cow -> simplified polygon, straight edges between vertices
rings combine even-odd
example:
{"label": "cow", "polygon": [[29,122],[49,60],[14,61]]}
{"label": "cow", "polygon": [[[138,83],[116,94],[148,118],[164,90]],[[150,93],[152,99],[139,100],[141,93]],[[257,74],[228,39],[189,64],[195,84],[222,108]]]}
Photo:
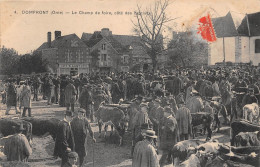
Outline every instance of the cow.
{"label": "cow", "polygon": [[58,128],[58,124],[60,123],[60,120],[55,118],[46,119],[40,118],[32,118],[27,117],[29,118],[23,118],[23,120],[24,120],[31,123],[32,125],[32,134],[36,136],[44,137],[50,135],[51,135],[54,141],[55,141]]}
{"label": "cow", "polygon": [[260,131],[260,126],[258,125],[253,124],[245,120],[240,120],[242,121],[234,121],[231,125],[231,146],[234,146],[235,142],[235,136],[239,134],[241,132],[251,132]]}
{"label": "cow", "polygon": [[105,123],[105,132],[104,136],[106,139],[106,136],[108,125],[111,125],[111,134],[112,134],[114,126],[116,130],[117,130],[120,137],[119,147],[120,146],[122,145],[122,138],[124,134],[127,129],[129,119],[128,118],[128,113],[123,113],[125,112],[121,109],[120,109],[119,105],[106,105],[103,103],[101,103],[98,110],[95,113],[96,118],[98,119],[99,131],[99,136],[101,136],[101,132],[102,124]]}
{"label": "cow", "polygon": [[188,157],[189,148],[192,147],[196,148],[198,146],[206,142],[204,141],[203,141],[196,139],[192,139],[194,140],[186,140],[176,143],[172,149],[172,154],[174,161],[174,166],[178,166],[178,164],[181,164],[179,163],[185,161]]}
{"label": "cow", "polygon": [[200,112],[196,113],[191,113],[192,119],[192,126],[193,140],[195,137],[195,135],[197,132],[198,127],[202,125],[202,127],[205,135],[205,133],[206,128],[208,132],[206,140],[207,140],[211,139],[211,135],[212,133],[211,129],[211,125],[213,121],[213,120],[210,113],[204,112]]}
{"label": "cow", "polygon": [[245,146],[260,146],[260,132],[258,131],[254,131],[256,132],[241,132],[237,135],[236,135],[234,139],[234,143],[236,147]]}
{"label": "cow", "polygon": [[[209,142],[203,143],[196,147],[192,147],[188,148],[189,154],[188,152],[187,160],[183,161],[180,165],[178,164],[174,164],[175,166],[188,167],[198,167],[205,166],[208,161],[213,158],[217,156],[215,155],[218,155],[219,149],[220,148],[219,145],[218,141],[211,141]],[[191,150],[193,151],[190,151]]]}
{"label": "cow", "polygon": [[231,125],[231,146],[234,146],[234,142],[235,136],[239,134],[241,132],[251,132],[260,131],[260,126],[258,125],[253,124],[245,120],[240,120],[242,121],[234,121]]}
{"label": "cow", "polygon": [[[24,120],[16,119],[15,119],[4,118],[0,119],[0,132],[4,137],[6,136],[15,134],[15,131],[18,131],[20,127],[20,126],[22,123],[25,130],[22,133],[25,135],[31,145],[32,143],[32,125],[31,123]],[[13,128],[14,126],[15,128],[15,129]]]}
{"label": "cow", "polygon": [[252,123],[258,123],[259,121],[259,107],[257,103],[253,103],[251,104],[246,104],[243,108],[243,117],[246,121],[247,120]]}

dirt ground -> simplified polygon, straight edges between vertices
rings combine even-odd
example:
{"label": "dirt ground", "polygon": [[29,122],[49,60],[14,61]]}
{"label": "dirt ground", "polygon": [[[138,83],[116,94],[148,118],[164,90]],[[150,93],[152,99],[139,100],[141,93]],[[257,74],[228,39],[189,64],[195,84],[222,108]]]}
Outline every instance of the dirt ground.
{"label": "dirt ground", "polygon": [[[87,156],[84,162],[84,166],[89,167],[95,166],[96,167],[130,167],[132,162],[130,157],[131,145],[131,135],[129,132],[125,134],[123,141],[124,145],[120,147],[118,145],[107,142],[105,143],[104,137],[98,138],[98,127],[95,123],[91,123],[92,128],[95,134],[95,138],[97,139],[97,143],[93,143],[88,134],[87,147]],[[54,142],[50,135],[44,138],[36,137],[33,138],[33,143],[32,147],[33,151],[32,155],[29,158],[29,162],[25,164],[22,163],[8,162],[0,155],[0,166],[18,166],[16,167],[25,166],[41,167],[48,166],[60,166],[61,160],[59,159],[54,159],[53,156]],[[40,100],[42,101],[32,103],[32,116],[39,118],[54,118],[63,119],[65,107],[60,107],[56,104],[48,106],[46,100]],[[212,138],[216,139],[220,142],[228,144],[229,142],[229,128],[225,127],[221,129],[220,133],[214,133]],[[0,117],[5,117],[5,112],[6,106],[0,103]],[[15,111],[13,107],[9,114],[13,114],[7,117],[17,117],[20,115],[15,115]],[[205,136],[201,136],[200,139],[205,139]],[[173,165],[168,165],[169,167]]]}

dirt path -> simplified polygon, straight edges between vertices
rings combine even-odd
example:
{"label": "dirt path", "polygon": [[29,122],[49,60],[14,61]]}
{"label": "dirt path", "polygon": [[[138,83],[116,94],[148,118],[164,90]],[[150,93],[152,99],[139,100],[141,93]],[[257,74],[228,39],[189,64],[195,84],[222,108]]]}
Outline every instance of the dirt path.
{"label": "dirt path", "polygon": [[[103,137],[98,139],[98,128],[96,124],[92,123],[91,125],[96,137],[97,141],[94,145],[88,134],[87,147],[87,158],[85,159],[84,166],[89,167],[131,167],[132,160],[130,159],[131,141],[131,135],[128,133],[125,134],[124,139],[124,145],[121,147],[115,144],[105,143]],[[21,164],[9,163],[4,160],[0,161],[0,167],[1,167],[1,164],[5,166],[33,166],[37,167],[52,166],[59,166],[62,160],[58,159],[53,159],[54,142],[50,135],[44,138],[34,137],[32,146],[33,152],[29,159],[29,162],[26,164]],[[33,102],[32,107],[32,115],[38,118],[42,117],[46,118],[50,118],[54,117],[59,119],[63,119],[65,107],[60,107],[57,105],[47,106],[45,101],[43,100],[39,102]],[[222,133],[213,134],[213,138],[220,140],[218,142],[229,143],[228,129],[222,129]],[[4,117],[6,106],[0,103],[0,117]],[[10,114],[14,114],[15,110],[12,108]],[[7,117],[17,117],[20,115],[11,115]],[[205,138],[204,136],[200,138]]]}

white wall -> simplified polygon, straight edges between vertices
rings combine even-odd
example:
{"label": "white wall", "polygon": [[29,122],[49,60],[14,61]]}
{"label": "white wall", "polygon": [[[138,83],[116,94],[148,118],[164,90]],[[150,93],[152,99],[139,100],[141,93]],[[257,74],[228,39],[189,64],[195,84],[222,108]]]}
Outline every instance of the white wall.
{"label": "white wall", "polygon": [[[209,44],[210,49],[209,50],[210,54],[209,55],[209,62],[208,60],[209,65],[213,65],[218,62],[223,62],[224,58],[223,51],[223,38],[217,38],[217,40],[216,41]],[[235,62],[235,37],[226,37],[224,38],[225,50],[225,61],[228,62],[228,61]]]}

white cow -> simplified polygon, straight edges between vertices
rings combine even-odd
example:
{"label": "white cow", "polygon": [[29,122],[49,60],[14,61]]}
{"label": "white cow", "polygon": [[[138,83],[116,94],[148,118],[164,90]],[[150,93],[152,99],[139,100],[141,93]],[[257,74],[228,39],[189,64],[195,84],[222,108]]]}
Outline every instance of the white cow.
{"label": "white cow", "polygon": [[246,121],[247,120],[252,123],[256,123],[259,124],[259,107],[257,103],[251,103],[253,104],[248,104],[243,107],[243,117]]}

